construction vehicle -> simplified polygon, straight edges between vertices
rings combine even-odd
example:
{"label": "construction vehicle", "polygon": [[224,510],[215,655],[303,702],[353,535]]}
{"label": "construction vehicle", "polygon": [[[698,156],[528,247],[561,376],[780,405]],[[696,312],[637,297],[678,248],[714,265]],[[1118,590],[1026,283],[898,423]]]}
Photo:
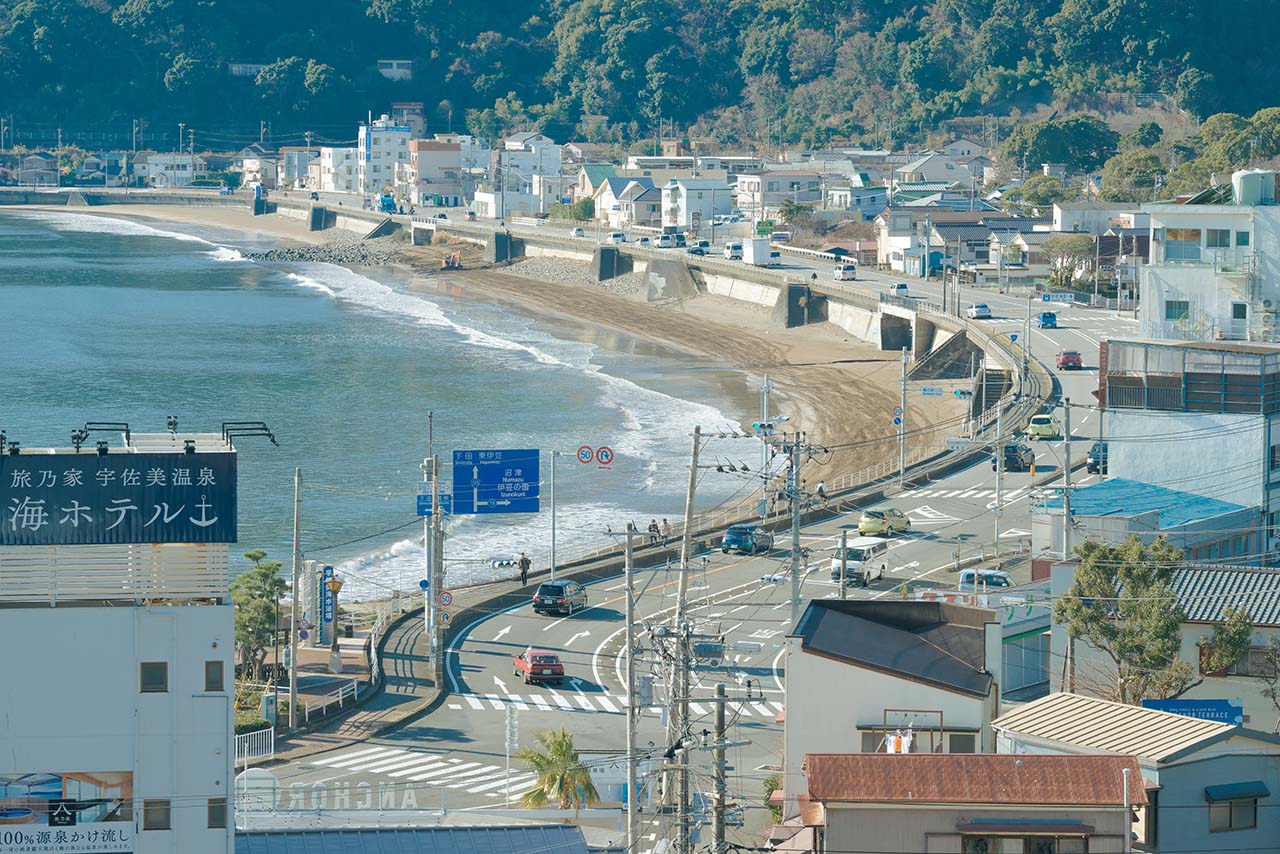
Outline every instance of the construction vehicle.
{"label": "construction vehicle", "polygon": [[455,251],[445,255],[441,260],[441,270],[458,270],[462,269],[461,255],[461,251]]}
{"label": "construction vehicle", "polygon": [[394,196],[389,193],[379,194],[378,201],[379,210],[384,213],[393,214],[397,213],[397,207]]}

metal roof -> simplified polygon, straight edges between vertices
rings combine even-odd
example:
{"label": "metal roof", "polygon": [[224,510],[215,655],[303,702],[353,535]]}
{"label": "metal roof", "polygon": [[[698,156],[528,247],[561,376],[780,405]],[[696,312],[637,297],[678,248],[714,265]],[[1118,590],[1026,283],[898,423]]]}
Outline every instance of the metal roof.
{"label": "metal roof", "polygon": [[616,176],[616,169],[613,164],[605,163],[592,163],[581,166],[581,170],[585,173],[588,181],[592,187],[597,187],[607,179]]}
{"label": "metal roof", "polygon": [[[1203,496],[1121,478],[1111,478],[1073,491],[1071,502],[1072,516],[1130,518],[1154,511],[1159,513],[1157,530],[1167,530],[1197,521],[1246,510],[1244,506]],[[1062,508],[1062,499],[1058,497],[1046,500],[1045,507],[1050,510]]]}
{"label": "metal roof", "polygon": [[1055,693],[1008,712],[991,723],[994,729],[1018,735],[1058,742],[1099,751],[1137,757],[1157,762],[1169,760],[1184,752],[1238,731],[1232,724],[1206,720],[1074,694]]}
{"label": "metal roof", "polygon": [[1280,570],[1268,568],[1223,566],[1189,566],[1176,571],[1171,583],[1189,622],[1221,622],[1225,620],[1224,609],[1246,609],[1255,626],[1280,627]]}
{"label": "metal roof", "polygon": [[559,825],[511,826],[359,828],[287,830],[254,830],[236,831],[235,838],[235,854],[546,854],[587,854],[587,846],[578,827]]}

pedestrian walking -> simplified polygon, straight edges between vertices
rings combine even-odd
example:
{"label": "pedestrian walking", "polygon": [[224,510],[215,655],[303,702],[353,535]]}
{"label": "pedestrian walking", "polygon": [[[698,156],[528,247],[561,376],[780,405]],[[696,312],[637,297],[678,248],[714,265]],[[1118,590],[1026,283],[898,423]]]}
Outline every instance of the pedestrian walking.
{"label": "pedestrian walking", "polygon": [[656,518],[650,520],[651,521],[648,526],[649,540],[650,544],[657,543],[660,535],[660,528]]}
{"label": "pedestrian walking", "polygon": [[520,582],[522,587],[527,586],[529,570],[532,562],[522,550],[518,563],[520,574]]}
{"label": "pedestrian walking", "polygon": [[664,517],[662,521],[661,530],[663,545],[664,549],[667,546],[671,538],[671,527],[668,519]]}
{"label": "pedestrian walking", "polygon": [[816,493],[819,501],[824,507],[827,503],[827,499],[825,483],[824,481],[820,480],[816,487]]}

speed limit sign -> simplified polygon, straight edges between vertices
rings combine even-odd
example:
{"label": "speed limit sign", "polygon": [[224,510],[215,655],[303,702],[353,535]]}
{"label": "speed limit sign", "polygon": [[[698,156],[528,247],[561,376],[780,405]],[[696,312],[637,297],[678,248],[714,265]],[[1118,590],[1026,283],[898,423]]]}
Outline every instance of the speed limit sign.
{"label": "speed limit sign", "polygon": [[577,448],[576,456],[580,463],[585,464],[590,464],[595,457],[595,452],[589,445],[584,445]]}

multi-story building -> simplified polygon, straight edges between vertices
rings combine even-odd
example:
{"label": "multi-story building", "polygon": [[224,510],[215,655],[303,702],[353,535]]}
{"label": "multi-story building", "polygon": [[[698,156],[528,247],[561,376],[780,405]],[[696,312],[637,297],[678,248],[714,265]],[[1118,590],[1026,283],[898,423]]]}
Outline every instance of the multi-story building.
{"label": "multi-story building", "polygon": [[409,142],[409,160],[402,164],[397,182],[397,194],[417,205],[428,205],[454,207],[463,204],[461,147],[457,142],[415,139]]}
{"label": "multi-story building", "polygon": [[409,142],[412,134],[411,127],[395,124],[387,114],[369,124],[361,125],[359,130],[356,157],[355,190],[363,194],[380,193],[394,186],[399,165],[409,161]]}
{"label": "multi-story building", "polygon": [[1143,206],[1151,218],[1151,263],[1143,268],[1140,280],[1139,333],[1146,337],[1204,341],[1219,339],[1280,342],[1280,207],[1276,206],[1278,172],[1240,171],[1233,174],[1230,186],[1216,186],[1181,204],[1160,203]]}
{"label": "multi-story building", "polygon": [[6,508],[0,536],[0,647],[10,652],[0,660],[0,807],[0,850],[18,852],[132,852],[136,854],[232,854],[233,779],[234,615],[228,592],[228,544],[236,541],[236,453],[221,434],[157,434],[127,434],[121,448],[24,450],[0,457],[0,504]]}
{"label": "multi-story building", "polygon": [[[526,132],[509,137],[504,140],[500,148],[493,152],[493,174],[496,185],[494,189],[500,195],[535,195],[532,210],[545,211],[550,204],[558,200],[554,191],[547,193],[553,182],[535,181],[535,176],[559,177],[561,170],[563,153],[561,147],[549,138],[539,132]],[[513,210],[518,206],[526,210],[530,205],[507,198],[507,207]]]}
{"label": "multi-story building", "polygon": [[410,127],[412,138],[421,138],[426,136],[426,120],[423,102],[392,102],[390,115],[391,119],[396,125]]}
{"label": "multi-story building", "polygon": [[823,198],[823,179],[818,173],[806,171],[774,171],[755,174],[738,174],[736,182],[736,207],[756,213],[755,219],[764,218],[769,210],[776,210],[785,202],[813,205],[820,204]]}
{"label": "multi-story building", "polygon": [[733,206],[734,188],[721,181],[697,179],[673,180],[661,187],[661,224],[665,227],[673,227],[680,230],[697,229],[703,226],[710,227],[713,217],[729,214]]}
{"label": "multi-story building", "polygon": [[[319,147],[299,146],[282,146],[279,150],[276,180],[279,187],[286,188],[300,188],[312,186],[309,183],[310,164],[320,158],[320,151]],[[312,188],[318,189],[318,184]]]}
{"label": "multi-story building", "polygon": [[320,190],[331,192],[356,192],[356,170],[357,152],[355,148],[321,147],[320,152]]}

